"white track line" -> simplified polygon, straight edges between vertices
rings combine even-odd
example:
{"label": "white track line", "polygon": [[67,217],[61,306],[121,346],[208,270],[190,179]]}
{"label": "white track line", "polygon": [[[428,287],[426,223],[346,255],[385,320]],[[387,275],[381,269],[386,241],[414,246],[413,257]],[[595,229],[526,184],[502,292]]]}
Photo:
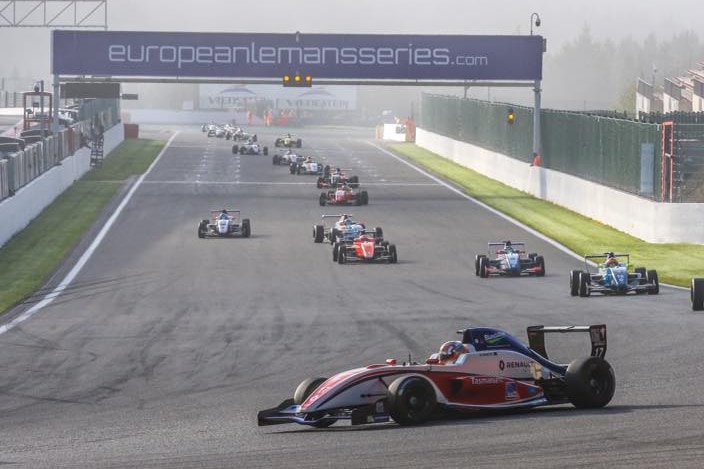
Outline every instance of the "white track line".
{"label": "white track line", "polygon": [[366,142],[370,145],[374,147],[383,153],[412,168],[418,172],[442,185],[464,198],[471,201],[494,214],[504,219],[528,232],[538,238],[550,244],[559,250],[579,260],[584,260],[584,257],[577,254],[559,243],[515,219],[468,195],[455,187],[404,159],[394,154],[372,142]]}
{"label": "white track line", "polygon": [[140,176],[128,193],[102,228],[92,243],[79,259],[75,266],[69,272],[56,288],[49,293],[40,301],[7,324],[0,326],[0,335],[9,331],[28,319],[48,305],[62,293],[75,278],[93,254],[135,192],[139,187],[144,179],[158,162],[178,133],[173,134],[157,157],[150,166],[145,173]]}

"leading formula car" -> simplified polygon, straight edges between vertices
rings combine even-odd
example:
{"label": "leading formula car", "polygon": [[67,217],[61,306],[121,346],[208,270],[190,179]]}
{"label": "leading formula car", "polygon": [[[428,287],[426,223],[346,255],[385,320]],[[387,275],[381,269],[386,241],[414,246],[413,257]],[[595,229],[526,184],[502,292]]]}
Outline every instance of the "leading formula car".
{"label": "leading formula car", "polygon": [[[602,408],[610,402],[615,390],[614,370],[604,358],[607,344],[605,325],[584,326],[527,327],[529,346],[503,330],[486,327],[472,327],[459,331],[462,335],[461,343],[454,342],[454,352],[447,362],[442,352],[450,342],[442,345],[440,355],[434,354],[423,365],[414,362],[399,364],[391,358],[384,363],[344,371],[329,378],[311,378],[300,383],[293,396],[274,408],[263,410],[258,413],[259,426],[294,422],[320,428],[329,426],[339,420],[350,420],[353,425],[387,422],[391,419],[401,425],[415,425],[456,412],[513,409],[570,403],[578,408]],[[561,364],[548,359],[545,347],[545,333],[589,332],[592,355]]]}
{"label": "leading formula car", "polygon": [[[635,268],[633,272],[629,272],[630,254],[616,254],[612,252],[602,254],[585,255],[585,271],[577,270],[571,270],[569,274],[570,292],[572,296],[588,297],[593,293],[600,293],[606,295],[644,294],[655,295],[659,293],[659,282],[657,270],[648,270],[644,267]],[[597,271],[590,271],[590,262],[597,260]]]}
{"label": "leading formula car", "polygon": [[545,274],[545,263],[544,258],[536,253],[527,253],[525,249],[525,243],[521,242],[501,241],[503,242],[488,242],[489,254],[487,255],[480,254],[475,256],[475,275],[485,278],[491,276],[532,276],[543,277]]}
{"label": "leading formula car", "polygon": [[240,236],[246,238],[250,237],[251,233],[251,226],[249,218],[242,219],[240,210],[224,209],[222,210],[211,210],[210,215],[210,219],[204,219],[199,223],[197,233],[199,238],[214,237],[225,237]]}

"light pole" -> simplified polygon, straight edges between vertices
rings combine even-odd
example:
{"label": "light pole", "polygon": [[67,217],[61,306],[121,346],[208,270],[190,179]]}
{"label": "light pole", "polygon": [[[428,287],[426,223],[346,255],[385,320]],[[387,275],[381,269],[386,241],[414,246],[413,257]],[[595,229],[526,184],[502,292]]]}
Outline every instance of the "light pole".
{"label": "light pole", "polygon": [[540,27],[541,23],[541,20],[539,14],[535,12],[534,11],[531,15],[530,22],[530,34],[532,37],[533,33],[533,27],[535,24],[535,27]]}
{"label": "light pole", "polygon": [[39,121],[40,125],[40,130],[42,145],[42,158],[45,166],[46,164],[46,146],[45,123],[44,102],[44,80],[40,80],[34,84],[34,89],[35,93],[38,92],[40,93],[40,117]]}

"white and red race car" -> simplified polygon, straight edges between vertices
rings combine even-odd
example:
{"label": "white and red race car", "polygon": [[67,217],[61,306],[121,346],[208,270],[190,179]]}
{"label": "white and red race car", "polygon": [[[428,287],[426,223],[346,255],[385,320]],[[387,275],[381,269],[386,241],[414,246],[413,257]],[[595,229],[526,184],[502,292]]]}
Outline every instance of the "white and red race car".
{"label": "white and red race car", "polygon": [[[612,367],[604,358],[606,350],[606,325],[586,326],[533,326],[528,328],[529,346],[502,330],[485,327],[474,327],[461,330],[462,338],[460,345],[463,349],[452,362],[442,364],[435,353],[423,364],[413,362],[400,364],[391,358],[384,364],[376,364],[341,372],[329,378],[311,378],[300,383],[293,396],[274,408],[263,410],[258,413],[259,426],[287,423],[297,423],[320,428],[329,426],[339,420],[350,420],[352,425],[387,422],[391,419],[401,425],[419,424],[455,412],[502,410],[571,403],[578,408],[602,408],[611,401],[615,390],[615,376]],[[591,355],[563,365],[549,360],[545,348],[545,333],[588,332],[591,342]]]}

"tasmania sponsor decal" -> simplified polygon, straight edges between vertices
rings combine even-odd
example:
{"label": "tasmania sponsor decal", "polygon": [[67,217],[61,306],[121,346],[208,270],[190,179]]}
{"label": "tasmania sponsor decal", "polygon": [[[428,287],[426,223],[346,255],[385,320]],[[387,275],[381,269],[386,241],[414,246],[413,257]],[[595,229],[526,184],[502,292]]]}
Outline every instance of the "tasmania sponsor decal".
{"label": "tasmania sponsor decal", "polygon": [[504,380],[502,378],[492,377],[472,377],[470,382],[474,385],[498,384],[502,384]]}

